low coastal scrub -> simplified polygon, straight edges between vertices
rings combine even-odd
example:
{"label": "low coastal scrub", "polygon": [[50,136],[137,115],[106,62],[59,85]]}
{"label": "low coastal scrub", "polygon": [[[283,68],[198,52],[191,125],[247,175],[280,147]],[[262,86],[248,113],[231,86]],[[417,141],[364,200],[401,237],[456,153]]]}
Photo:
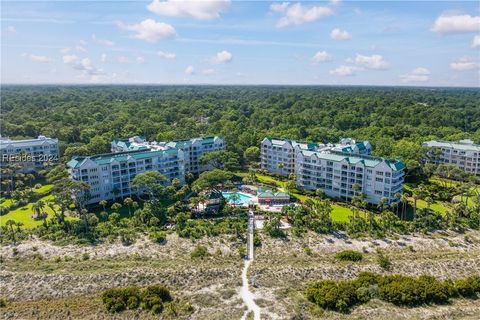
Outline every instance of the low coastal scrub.
{"label": "low coastal scrub", "polygon": [[345,313],[350,311],[355,306],[368,302],[370,299],[375,298],[401,306],[413,307],[427,304],[443,304],[448,303],[450,298],[460,297],[467,298],[476,298],[480,293],[480,275],[472,276],[464,279],[440,281],[433,277],[424,275],[418,277],[414,277],[399,275],[392,275],[384,276],[373,273],[366,272],[360,274],[357,279],[340,281],[326,280],[319,281],[312,284],[307,288],[306,293],[308,300],[316,304],[321,308]]}
{"label": "low coastal scrub", "polygon": [[336,257],[336,259],[343,261],[350,261],[355,262],[360,261],[363,259],[363,255],[360,252],[352,250],[343,250],[345,251],[338,252],[335,257]]}
{"label": "low coastal scrub", "polygon": [[102,300],[107,310],[113,313],[120,312],[127,309],[131,310],[139,308],[139,307],[145,310],[150,311],[155,314],[161,313],[164,308],[164,303],[171,302],[173,299],[168,289],[162,285],[153,285],[141,289],[137,287],[115,288],[109,289],[103,292],[102,296]]}

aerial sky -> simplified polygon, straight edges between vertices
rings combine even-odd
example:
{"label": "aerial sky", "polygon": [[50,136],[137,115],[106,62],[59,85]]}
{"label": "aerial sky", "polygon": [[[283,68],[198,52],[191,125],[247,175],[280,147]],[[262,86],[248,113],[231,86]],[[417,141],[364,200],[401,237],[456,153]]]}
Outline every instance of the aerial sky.
{"label": "aerial sky", "polygon": [[382,85],[480,87],[480,6],[478,1],[351,1],[295,2],[207,0],[199,1],[167,0],[132,1],[17,1],[2,1],[1,16],[1,84],[110,84],[282,84],[305,85]]}

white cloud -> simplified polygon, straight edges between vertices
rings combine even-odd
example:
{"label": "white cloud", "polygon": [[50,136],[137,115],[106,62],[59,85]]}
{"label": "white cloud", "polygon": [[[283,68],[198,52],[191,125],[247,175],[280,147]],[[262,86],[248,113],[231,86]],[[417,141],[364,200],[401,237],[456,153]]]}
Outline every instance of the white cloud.
{"label": "white cloud", "polygon": [[125,64],[130,62],[128,58],[124,56],[119,56],[118,58],[117,56],[117,61],[122,64]]}
{"label": "white cloud", "polygon": [[224,50],[222,51],[217,53],[210,61],[211,64],[219,64],[226,63],[230,62],[233,58],[233,55],[229,52]]}
{"label": "white cloud", "polygon": [[443,14],[437,18],[432,27],[430,31],[436,32],[442,34],[463,33],[478,32],[480,29],[480,16],[462,15],[447,15]]}
{"label": "white cloud", "polygon": [[230,0],[199,0],[195,1],[189,0],[168,0],[164,1],[158,0],[153,0],[147,7],[149,11],[161,16],[180,17],[190,17],[199,20],[212,20],[220,17],[220,13],[229,8],[230,4]]}
{"label": "white cloud", "polygon": [[285,9],[289,6],[289,2],[285,2],[279,3],[280,2],[275,2],[270,5],[270,10],[276,12],[281,12],[285,11]]}
{"label": "white cloud", "polygon": [[194,71],[193,65],[192,67],[191,65],[187,67],[184,72],[186,73],[184,74],[191,75],[195,72]]}
{"label": "white cloud", "polygon": [[473,39],[472,40],[471,46],[472,48],[476,48],[480,47],[480,35],[475,35]]}
{"label": "white cloud", "polygon": [[203,69],[202,72],[203,75],[211,75],[215,74],[215,70],[213,69]]}
{"label": "white cloud", "polygon": [[76,63],[79,59],[76,55],[66,55],[62,57],[63,62],[67,64],[72,64]]}
{"label": "white cloud", "polygon": [[98,69],[93,66],[92,62],[89,57],[81,59],[75,55],[66,55],[62,57],[62,59],[65,64],[70,65],[73,69],[81,71],[83,75],[96,76],[104,75],[105,73],[102,69]]}
{"label": "white cloud", "polygon": [[173,38],[176,36],[176,32],[173,26],[168,24],[156,21],[152,19],[146,19],[138,24],[128,25],[122,23],[118,24],[121,29],[135,32],[135,34],[131,37],[153,43],[161,40]]}
{"label": "white cloud", "polygon": [[406,83],[415,82],[425,82],[429,80],[430,71],[426,68],[422,67],[418,67],[406,74],[400,76],[402,82]]}
{"label": "white cloud", "polygon": [[329,71],[330,74],[334,75],[347,76],[354,75],[355,71],[359,70],[359,68],[352,66],[340,65],[342,66],[340,66],[333,70]]}
{"label": "white cloud", "polygon": [[337,5],[341,3],[343,1],[341,0],[330,0],[330,2],[329,0],[330,4],[335,5]]}
{"label": "white cloud", "polygon": [[286,11],[284,16],[277,21],[277,27],[286,27],[292,25],[300,25],[306,23],[315,21],[323,17],[329,16],[333,14],[333,12],[330,8],[321,6],[303,7],[300,3],[296,3],[296,4],[289,6]]}
{"label": "white cloud", "polygon": [[330,34],[330,37],[335,40],[347,40],[351,38],[351,35],[345,30],[341,30],[337,28],[336,28],[332,30]]}
{"label": "white cloud", "polygon": [[37,62],[45,63],[49,63],[53,61],[54,60],[46,56],[31,54],[24,53],[20,56],[25,57],[32,61]]}
{"label": "white cloud", "polygon": [[158,50],[157,55],[160,57],[164,59],[174,59],[176,58],[176,54],[174,53],[159,51]]}
{"label": "white cloud", "polygon": [[85,40],[80,40],[79,43],[84,46],[88,44],[87,43]]}
{"label": "white cloud", "polygon": [[88,51],[87,49],[82,46],[76,46],[75,49],[80,52],[85,53],[89,52]]}
{"label": "white cloud", "polygon": [[13,26],[11,25],[6,28],[7,32],[14,33],[16,32],[16,28]]}
{"label": "white cloud", "polygon": [[141,64],[145,63],[145,59],[142,57],[140,56],[136,58],[136,62],[140,64]]}
{"label": "white cloud", "polygon": [[101,58],[101,62],[106,62],[107,60],[107,55],[104,53],[102,53]]}
{"label": "white cloud", "polygon": [[101,39],[97,38],[95,34],[92,34],[92,38],[93,42],[94,42],[101,45],[105,46],[110,47],[114,46],[114,42],[106,39]]}
{"label": "white cloud", "polygon": [[372,69],[381,70],[387,69],[389,65],[387,61],[384,60],[383,56],[375,54],[376,55],[366,56],[358,54],[357,54],[355,59],[355,63],[358,65],[368,69]]}
{"label": "white cloud", "polygon": [[315,63],[330,61],[331,60],[331,56],[325,51],[319,51],[312,57],[312,61]]}
{"label": "white cloud", "polygon": [[71,48],[67,47],[62,49],[59,51],[63,54],[65,54],[71,51]]}
{"label": "white cloud", "polygon": [[470,70],[479,69],[480,68],[480,64],[478,60],[470,57],[464,57],[454,62],[450,63],[450,68],[456,71],[466,71]]}

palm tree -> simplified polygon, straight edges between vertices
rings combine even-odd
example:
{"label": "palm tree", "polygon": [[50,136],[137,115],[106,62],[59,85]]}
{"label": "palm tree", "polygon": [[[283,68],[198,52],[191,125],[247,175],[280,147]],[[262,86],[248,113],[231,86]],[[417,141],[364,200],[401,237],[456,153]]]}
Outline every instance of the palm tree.
{"label": "palm tree", "polygon": [[102,200],[98,203],[103,207],[103,211],[106,211],[106,207],[108,203],[106,200]]}
{"label": "palm tree", "polygon": [[402,194],[400,200],[402,204],[402,211],[401,218],[404,219],[406,218],[406,212],[408,201],[408,196],[406,194]]}
{"label": "palm tree", "polygon": [[38,218],[42,217],[42,214],[45,207],[45,203],[41,200],[39,200],[32,205],[32,209],[35,215],[34,216],[35,219],[40,219]]}
{"label": "palm tree", "polygon": [[134,201],[129,197],[128,197],[124,199],[124,205],[128,207],[129,216],[131,217],[131,207]]}
{"label": "palm tree", "polygon": [[10,227],[10,229],[12,236],[12,240],[15,245],[16,243],[15,232],[16,232],[14,228],[14,227],[16,224],[17,223],[13,220],[9,220],[7,221],[6,222],[6,226],[9,227]]}
{"label": "palm tree", "polygon": [[116,212],[122,208],[122,205],[121,204],[116,202],[117,203],[113,203],[111,207],[112,210]]}

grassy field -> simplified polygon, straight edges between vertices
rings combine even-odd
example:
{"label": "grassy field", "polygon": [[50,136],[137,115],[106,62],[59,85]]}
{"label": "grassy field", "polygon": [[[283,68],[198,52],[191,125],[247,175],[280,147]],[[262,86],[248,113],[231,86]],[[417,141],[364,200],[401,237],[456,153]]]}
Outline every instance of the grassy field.
{"label": "grassy field", "polygon": [[[18,222],[22,222],[24,228],[32,228],[42,224],[44,222],[41,220],[36,220],[31,217],[33,213],[32,207],[34,203],[28,203],[27,205],[17,208],[4,215],[0,217],[0,226],[4,226],[8,220],[13,220]],[[39,199],[46,203],[50,200],[53,199],[53,195],[48,195]],[[52,209],[46,206],[44,210],[48,214],[48,218],[52,217],[53,213]]]}
{"label": "grassy field", "polygon": [[[349,218],[353,213],[351,209],[345,206],[340,205],[332,202],[332,208],[333,208],[331,216],[332,220],[338,222],[350,222]],[[279,189],[285,190],[286,182],[278,180],[272,177],[264,175],[257,174],[257,179],[260,183],[271,184],[275,184]],[[311,197],[293,192],[291,192],[292,196],[299,200],[303,202]]]}
{"label": "grassy field", "polygon": [[33,189],[33,191],[37,193],[44,194],[49,193],[53,187],[53,184],[46,184],[37,189]]}

